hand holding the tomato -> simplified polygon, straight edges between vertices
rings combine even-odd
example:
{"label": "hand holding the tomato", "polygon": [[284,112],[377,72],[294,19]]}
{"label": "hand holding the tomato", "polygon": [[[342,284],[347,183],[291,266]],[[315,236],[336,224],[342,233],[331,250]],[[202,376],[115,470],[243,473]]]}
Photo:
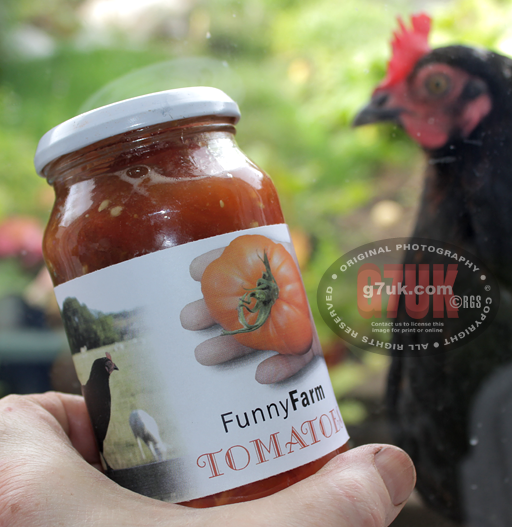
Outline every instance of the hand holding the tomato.
{"label": "hand holding the tomato", "polygon": [[195,349],[196,360],[204,365],[215,365],[243,356],[256,350],[271,350],[279,353],[261,362],[256,371],[256,380],[263,384],[278,382],[295,374],[316,356],[322,354],[312,323],[307,300],[297,266],[293,258],[283,245],[259,235],[246,235],[235,239],[227,248],[215,250],[198,257],[191,263],[190,272],[193,279],[201,282],[204,298],[185,306],[181,314],[181,321],[184,328],[191,330],[205,329],[218,323],[223,327],[222,335],[206,340]]}

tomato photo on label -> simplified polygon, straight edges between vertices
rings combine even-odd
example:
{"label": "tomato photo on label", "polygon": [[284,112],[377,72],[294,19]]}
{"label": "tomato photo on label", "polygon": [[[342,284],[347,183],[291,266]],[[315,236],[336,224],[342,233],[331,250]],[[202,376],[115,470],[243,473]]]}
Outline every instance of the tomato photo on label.
{"label": "tomato photo on label", "polygon": [[313,333],[309,307],[299,271],[294,259],[284,246],[260,235],[243,235],[232,241],[219,258],[208,265],[201,280],[201,287],[205,302],[211,315],[223,328],[222,335],[232,335],[241,344],[257,350],[271,350],[283,354],[304,354],[311,348]]}

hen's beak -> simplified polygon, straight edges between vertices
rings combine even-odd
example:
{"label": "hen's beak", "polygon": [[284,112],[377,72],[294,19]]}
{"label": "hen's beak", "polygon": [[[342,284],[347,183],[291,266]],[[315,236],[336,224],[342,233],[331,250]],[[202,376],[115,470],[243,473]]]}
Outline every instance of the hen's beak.
{"label": "hen's beak", "polygon": [[353,120],[352,125],[354,127],[380,122],[393,122],[400,125],[400,115],[404,110],[401,108],[396,108],[388,107],[387,104],[389,101],[389,95],[385,92],[376,92],[372,98],[369,104],[361,109]]}

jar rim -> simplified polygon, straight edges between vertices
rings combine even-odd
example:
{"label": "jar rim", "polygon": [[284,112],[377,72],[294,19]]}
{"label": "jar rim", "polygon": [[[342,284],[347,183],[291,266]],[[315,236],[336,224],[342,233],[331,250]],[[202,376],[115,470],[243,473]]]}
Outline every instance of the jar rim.
{"label": "jar rim", "polygon": [[229,96],[219,89],[211,87],[191,87],[163,91],[128,99],[95,109],[72,118],[58,125],[43,135],[39,142],[34,159],[35,170],[40,175],[47,164],[63,155],[68,154],[107,138],[129,131],[156,124],[176,121],[189,118],[205,116],[223,116],[234,118],[237,123],[241,115],[238,106]]}

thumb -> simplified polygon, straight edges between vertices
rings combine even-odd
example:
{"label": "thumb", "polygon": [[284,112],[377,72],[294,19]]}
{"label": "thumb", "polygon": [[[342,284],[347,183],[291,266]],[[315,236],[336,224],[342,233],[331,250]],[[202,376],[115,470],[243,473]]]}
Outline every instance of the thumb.
{"label": "thumb", "polygon": [[[416,475],[412,461],[406,453],[397,447],[386,445],[367,445],[352,450],[338,456],[332,460],[318,473],[280,492],[268,497],[265,509],[270,525],[272,518],[280,517],[283,521],[280,526],[309,527],[321,525],[325,527],[387,527],[398,515],[414,487]],[[256,502],[250,502],[242,506],[255,507]],[[257,511],[261,520],[261,510]]]}

